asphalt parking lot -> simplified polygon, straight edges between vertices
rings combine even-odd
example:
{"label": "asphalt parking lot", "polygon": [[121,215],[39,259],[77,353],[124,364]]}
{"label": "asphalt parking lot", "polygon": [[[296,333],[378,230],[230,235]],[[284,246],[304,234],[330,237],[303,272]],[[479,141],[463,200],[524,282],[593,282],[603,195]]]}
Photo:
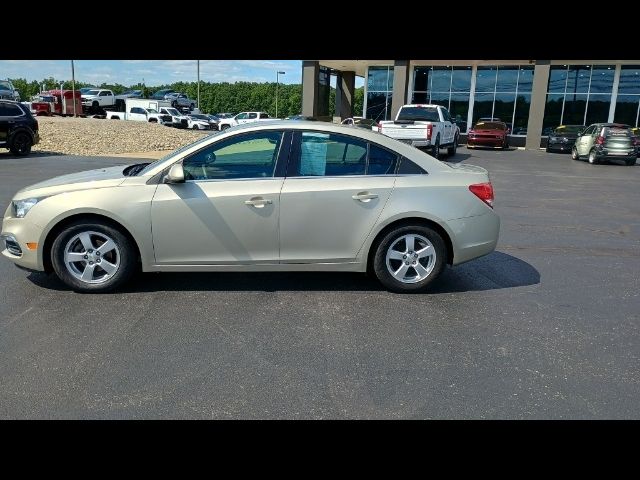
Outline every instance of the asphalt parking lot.
{"label": "asphalt parking lot", "polygon": [[[615,418],[640,418],[640,166],[596,165],[572,161],[568,155],[514,150],[506,152],[460,148],[455,159],[489,169],[503,226],[496,253],[447,271],[429,294],[401,295],[385,292],[377,282],[359,274],[324,273],[232,274],[142,274],[124,292],[105,295],[81,295],[70,292],[55,277],[24,272],[0,257],[0,418]],[[60,174],[123,163],[125,159],[36,155],[23,160],[0,152],[0,211],[20,187]]]}

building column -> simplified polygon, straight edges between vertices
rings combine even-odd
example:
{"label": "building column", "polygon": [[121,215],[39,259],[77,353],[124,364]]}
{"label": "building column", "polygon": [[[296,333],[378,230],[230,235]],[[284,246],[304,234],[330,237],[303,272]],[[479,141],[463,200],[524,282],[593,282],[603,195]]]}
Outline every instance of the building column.
{"label": "building column", "polygon": [[392,106],[390,119],[394,119],[402,106],[407,103],[407,99],[409,79],[409,60],[394,60],[393,79]]}
{"label": "building column", "polygon": [[617,64],[615,68],[613,85],[612,90],[610,108],[608,118],[608,123],[612,123],[614,122],[618,91],[621,72],[621,64]]}
{"label": "building column", "polygon": [[345,119],[353,116],[353,109],[355,86],[355,71],[342,71],[336,75],[335,109],[335,115],[340,118],[341,121]]}
{"label": "building column", "polygon": [[303,60],[302,65],[302,115],[306,116],[315,117],[317,114],[318,108],[319,75],[319,61]]}
{"label": "building column", "polygon": [[536,60],[534,71],[533,83],[530,104],[530,108],[527,129],[527,134],[525,146],[526,150],[537,150],[540,148],[547,91],[550,68],[550,60]]}

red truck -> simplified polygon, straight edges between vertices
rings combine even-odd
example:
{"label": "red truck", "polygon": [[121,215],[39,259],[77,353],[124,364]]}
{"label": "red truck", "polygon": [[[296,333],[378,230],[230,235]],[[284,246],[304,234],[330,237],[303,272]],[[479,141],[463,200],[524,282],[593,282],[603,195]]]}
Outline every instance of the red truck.
{"label": "red truck", "polygon": [[81,116],[83,112],[81,100],[81,94],[79,90],[75,90],[75,113],[74,110],[74,95],[72,90],[52,90],[42,92],[35,97],[31,104],[31,110],[33,114],[39,116],[44,115],[48,116],[53,115],[60,115],[64,116],[77,114]]}

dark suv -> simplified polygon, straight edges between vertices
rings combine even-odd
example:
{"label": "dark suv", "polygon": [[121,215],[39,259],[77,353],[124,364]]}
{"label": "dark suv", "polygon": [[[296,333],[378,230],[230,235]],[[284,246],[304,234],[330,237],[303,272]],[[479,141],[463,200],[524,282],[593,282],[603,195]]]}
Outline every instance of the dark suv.
{"label": "dark suv", "polygon": [[29,155],[32,145],[37,144],[39,140],[38,127],[38,123],[31,113],[28,107],[14,101],[0,100],[0,147],[7,148],[15,155]]}

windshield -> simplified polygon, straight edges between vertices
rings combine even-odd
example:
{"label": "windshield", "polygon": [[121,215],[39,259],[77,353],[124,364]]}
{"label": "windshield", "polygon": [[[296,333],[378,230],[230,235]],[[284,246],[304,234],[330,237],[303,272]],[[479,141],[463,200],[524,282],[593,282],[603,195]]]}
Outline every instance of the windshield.
{"label": "windshield", "polygon": [[479,122],[472,128],[475,130],[502,130],[506,129],[506,125],[502,123],[496,122]]}
{"label": "windshield", "polygon": [[403,107],[400,111],[398,116],[398,120],[423,121],[439,121],[439,117],[438,115],[437,108],[433,107]]}
{"label": "windshield", "polygon": [[173,116],[180,116],[180,113],[174,108],[168,108],[167,107],[166,112]]}
{"label": "windshield", "polygon": [[576,133],[576,134],[585,128],[585,126],[577,125],[567,125],[563,126],[560,126],[556,128],[553,132],[553,133],[558,134],[567,134]]}
{"label": "windshield", "polygon": [[10,90],[12,89],[11,84],[7,81],[1,81],[0,79],[0,89],[6,90]]}
{"label": "windshield", "polygon": [[90,90],[86,92],[85,95],[98,95],[99,91],[100,90]]}
{"label": "windshield", "polygon": [[151,108],[147,109],[148,114],[149,113],[156,114],[159,112],[157,110]]}
{"label": "windshield", "polygon": [[175,156],[192,147],[207,141],[212,137],[217,136],[223,132],[219,131],[211,134],[206,135],[194,142],[186,145],[175,150],[169,153],[163,157],[156,161],[151,163],[138,173],[138,176],[142,176],[163,162]]}
{"label": "windshield", "polygon": [[208,121],[210,119],[206,116],[201,114],[191,114],[190,116],[193,118],[200,119]]}

